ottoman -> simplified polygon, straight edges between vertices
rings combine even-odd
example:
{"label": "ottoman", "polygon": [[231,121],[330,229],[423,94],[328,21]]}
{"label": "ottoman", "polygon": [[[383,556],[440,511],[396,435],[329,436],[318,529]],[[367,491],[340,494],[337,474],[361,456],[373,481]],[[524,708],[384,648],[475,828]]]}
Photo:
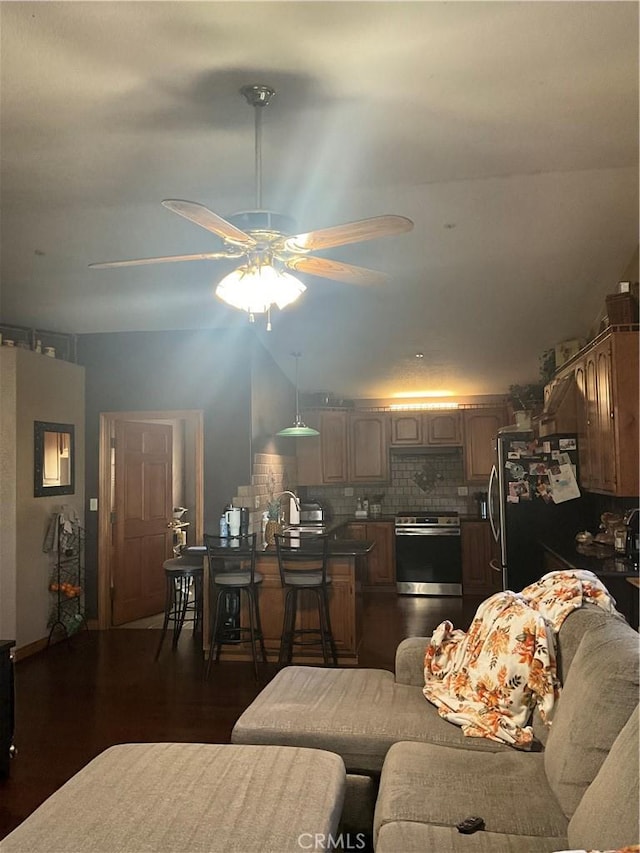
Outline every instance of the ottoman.
{"label": "ottoman", "polygon": [[174,853],[178,851],[236,853],[298,853],[302,850],[328,849],[328,836],[337,837],[345,790],[345,769],[341,757],[325,751],[294,747],[176,743],[120,744],[101,753],[41,805],[33,814],[0,843],[1,853],[80,853]]}

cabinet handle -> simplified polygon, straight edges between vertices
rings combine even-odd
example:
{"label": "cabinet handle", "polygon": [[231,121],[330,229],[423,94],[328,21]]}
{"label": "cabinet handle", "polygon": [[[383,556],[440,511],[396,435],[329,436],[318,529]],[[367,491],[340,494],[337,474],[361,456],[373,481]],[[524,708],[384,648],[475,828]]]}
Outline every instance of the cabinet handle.
{"label": "cabinet handle", "polygon": [[502,568],[497,563],[495,559],[496,558],[494,558],[489,561],[489,565],[491,569],[497,572],[502,572]]}

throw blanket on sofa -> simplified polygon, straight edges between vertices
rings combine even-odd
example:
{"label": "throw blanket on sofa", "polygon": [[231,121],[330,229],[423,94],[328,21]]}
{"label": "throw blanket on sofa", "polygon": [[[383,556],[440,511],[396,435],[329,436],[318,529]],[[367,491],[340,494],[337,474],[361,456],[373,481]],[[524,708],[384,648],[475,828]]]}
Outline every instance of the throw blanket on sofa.
{"label": "throw blanket on sofa", "polygon": [[547,725],[560,689],[556,669],[555,637],[565,617],[588,600],[615,614],[614,601],[606,589],[593,573],[583,570],[551,572],[518,593],[507,591],[493,595],[479,607],[467,633],[454,629],[450,621],[445,621],[436,628],[426,649],[424,665],[425,683],[423,690],[425,697],[436,706],[442,717],[460,726],[466,736],[484,737],[524,749],[530,748],[533,740],[532,728],[527,724],[534,706],[538,707],[542,719]]}

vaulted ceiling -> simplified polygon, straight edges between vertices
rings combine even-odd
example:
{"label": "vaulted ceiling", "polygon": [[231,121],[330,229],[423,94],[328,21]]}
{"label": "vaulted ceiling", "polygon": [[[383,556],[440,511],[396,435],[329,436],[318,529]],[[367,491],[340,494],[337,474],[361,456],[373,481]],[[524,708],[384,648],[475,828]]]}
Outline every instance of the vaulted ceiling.
{"label": "vaulted ceiling", "polygon": [[299,232],[387,213],[406,215],[416,223],[412,232],[331,250],[325,256],[389,273],[388,285],[358,286],[307,276],[307,291],[298,303],[274,315],[271,333],[257,317],[256,332],[288,375],[293,376],[292,351],[301,352],[300,387],[353,398],[449,391],[457,395],[503,393],[511,383],[537,379],[540,353],[564,339],[588,335],[638,246],[638,3],[632,2],[201,2],[5,2],[1,4],[1,308],[3,321],[78,333],[245,325],[247,318],[213,298],[213,285],[230,269],[229,262],[201,261],[109,270],[88,270],[89,262],[218,250],[219,239],[161,207],[162,198],[198,200],[222,216],[255,207],[253,112],[238,92],[245,83],[268,83],[278,92],[263,114],[263,206],[295,217]]}

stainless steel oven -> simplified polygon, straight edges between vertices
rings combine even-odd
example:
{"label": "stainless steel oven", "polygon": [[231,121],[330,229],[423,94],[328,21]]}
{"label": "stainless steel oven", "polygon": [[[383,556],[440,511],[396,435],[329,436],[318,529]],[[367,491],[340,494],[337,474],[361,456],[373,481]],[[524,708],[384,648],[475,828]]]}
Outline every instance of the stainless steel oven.
{"label": "stainless steel oven", "polygon": [[411,595],[462,596],[462,574],[460,521],[457,513],[443,512],[436,515],[415,515],[403,513],[396,516],[395,525],[397,593]]}

